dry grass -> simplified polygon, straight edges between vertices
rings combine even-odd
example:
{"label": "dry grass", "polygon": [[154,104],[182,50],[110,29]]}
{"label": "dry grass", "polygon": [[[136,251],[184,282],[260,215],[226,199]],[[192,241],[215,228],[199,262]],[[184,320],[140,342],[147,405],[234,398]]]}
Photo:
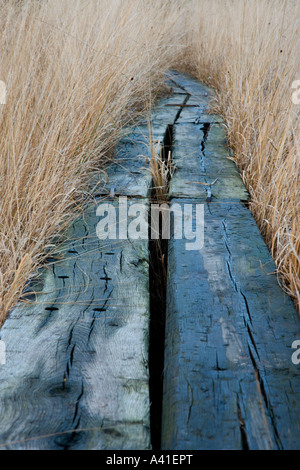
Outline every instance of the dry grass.
{"label": "dry grass", "polygon": [[273,256],[286,288],[300,308],[300,139],[299,116],[300,106],[292,103],[292,83],[300,77],[299,57],[300,43],[300,3],[293,0],[192,0],[191,6],[193,13],[190,18],[189,45],[189,54],[185,56],[185,62],[181,66],[218,90],[217,109],[225,118],[230,144],[235,152],[235,160],[252,197],[251,209]]}
{"label": "dry grass", "polygon": [[179,18],[169,11],[167,2],[157,1],[155,5],[145,0],[90,0],[12,1],[1,0],[0,4],[1,78],[7,85],[7,103],[0,108],[0,146],[1,150],[0,171],[0,225],[0,324],[23,290],[26,281],[51,247],[50,242],[74,209],[74,202],[79,199],[88,173],[103,163],[104,157],[116,142],[121,127],[155,96],[156,91],[163,81],[163,73],[172,63],[172,58],[180,43],[180,29],[174,27]]}
{"label": "dry grass", "polygon": [[158,141],[154,141],[152,135],[151,127],[149,124],[149,137],[150,159],[150,169],[152,177],[152,184],[153,200],[160,204],[167,202],[168,197],[168,193],[169,183],[175,169],[172,163],[172,158],[171,151],[168,152],[168,155],[164,155],[162,144]]}

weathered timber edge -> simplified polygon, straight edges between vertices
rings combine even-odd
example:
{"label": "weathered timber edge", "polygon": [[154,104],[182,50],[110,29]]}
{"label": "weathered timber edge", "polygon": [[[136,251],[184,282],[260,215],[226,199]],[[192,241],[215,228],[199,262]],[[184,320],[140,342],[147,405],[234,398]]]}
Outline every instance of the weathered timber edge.
{"label": "weathered timber edge", "polygon": [[[300,322],[291,300],[279,287],[275,273],[275,266],[247,205],[247,192],[233,163],[228,159],[230,155],[221,118],[206,113],[207,88],[188,77],[175,73],[170,78],[190,94],[189,103],[199,103],[198,107],[184,109],[174,128],[174,145],[173,160],[177,168],[170,185],[170,197],[173,204],[204,204],[204,247],[197,251],[187,251],[184,240],[171,240],[169,244],[168,267],[164,388],[162,428],[162,448],[171,450],[258,449],[300,449],[300,407],[298,398],[300,391],[300,368],[292,363],[292,342],[300,336]],[[207,203],[207,185],[216,181],[211,190],[211,202]]]}

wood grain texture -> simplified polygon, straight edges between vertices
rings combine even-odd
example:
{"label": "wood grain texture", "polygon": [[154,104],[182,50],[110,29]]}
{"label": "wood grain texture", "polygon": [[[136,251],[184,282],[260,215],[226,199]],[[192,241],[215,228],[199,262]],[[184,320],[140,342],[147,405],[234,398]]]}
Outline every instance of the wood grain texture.
{"label": "wood grain texture", "polygon": [[203,124],[183,123],[177,123],[174,127],[174,142],[173,163],[176,169],[175,173],[171,181],[169,194],[170,198],[175,197],[181,197],[186,198],[191,197],[206,200],[207,196],[205,184],[211,183],[217,180],[212,189],[212,201],[221,203],[224,200],[249,200],[249,195],[241,179],[235,164],[229,158],[230,155],[229,150],[226,146],[226,138],[225,131],[222,125],[218,124],[212,124],[209,130],[204,133]]}
{"label": "wood grain texture", "polygon": [[[203,113],[203,93],[194,83],[190,86],[186,77],[173,76],[174,80],[191,93],[190,102],[201,98],[198,108],[184,109],[174,128],[175,134],[174,162],[177,168],[170,187],[170,195],[173,204],[205,204],[204,247],[197,251],[187,251],[186,240],[171,240],[169,244],[163,413],[162,422],[162,448],[171,450],[258,449],[300,449],[300,409],[298,397],[300,390],[300,369],[291,362],[293,340],[300,338],[300,322],[291,300],[279,287],[275,274],[275,266],[250,212],[241,201],[249,198],[233,163],[227,159],[230,155],[220,118]],[[195,181],[210,183],[217,178],[219,182],[212,187],[212,203],[206,203],[205,187]],[[204,133],[203,123],[211,123]],[[196,182],[190,186],[185,183]]]}
{"label": "wood grain texture", "polygon": [[96,206],[85,214],[85,218],[75,221],[70,231],[70,240],[61,260],[49,265],[47,271],[42,274],[40,292],[30,304],[14,309],[1,330],[1,338],[6,342],[6,366],[0,368],[0,445],[10,449],[115,449],[149,448],[148,346],[149,300],[148,277],[148,241],[98,241],[95,230],[97,221]]}
{"label": "wood grain texture", "polygon": [[[240,204],[212,204],[205,209],[205,242],[201,251],[186,251],[185,240],[172,240],[169,245],[165,362],[163,417],[163,449],[240,449],[247,446],[252,449],[298,449],[300,444],[300,407],[297,397],[300,392],[300,369],[291,362],[293,340],[300,337],[299,319],[290,299],[281,291],[274,274],[275,267],[250,212]],[[192,200],[173,199],[173,203],[184,204]]]}
{"label": "wood grain texture", "polygon": [[173,125],[182,110],[166,106],[169,104],[184,104],[187,95],[175,95],[172,87],[169,97],[161,99],[145,118],[144,120],[124,130],[124,135],[116,149],[114,160],[105,168],[105,173],[97,173],[92,179],[90,185],[92,190],[99,195],[109,195],[112,187],[116,195],[120,195],[148,197],[152,179],[150,168],[151,153],[150,146],[150,135],[149,131],[151,128],[151,135],[155,150],[160,153],[166,130],[168,125]]}

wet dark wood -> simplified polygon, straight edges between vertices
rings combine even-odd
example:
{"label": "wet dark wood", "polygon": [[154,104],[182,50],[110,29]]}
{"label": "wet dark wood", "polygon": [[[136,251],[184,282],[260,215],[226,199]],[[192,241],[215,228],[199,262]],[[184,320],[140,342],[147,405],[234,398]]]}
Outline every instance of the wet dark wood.
{"label": "wet dark wood", "polygon": [[[221,118],[207,114],[203,98],[208,91],[186,77],[175,74],[170,78],[191,94],[189,101],[199,102],[199,108],[184,109],[174,127],[175,145],[173,160],[177,168],[170,185],[170,197],[173,204],[204,204],[205,216],[204,247],[197,251],[187,251],[186,240],[171,240],[169,244],[167,296],[162,442],[162,448],[175,450],[216,449],[300,449],[300,407],[298,398],[300,391],[300,368],[292,363],[292,342],[300,336],[300,322],[290,298],[279,287],[275,273],[275,266],[250,212],[246,207],[249,196],[232,161]],[[212,187],[211,203],[207,203],[206,185],[218,179]]]}
{"label": "wet dark wood", "polygon": [[[42,272],[39,285],[35,286],[40,292],[29,299],[32,303],[14,309],[1,330],[1,339],[6,343],[6,365],[0,368],[0,446],[9,449],[140,449],[149,448],[148,351],[147,346],[149,315],[148,262],[148,241],[99,241],[96,235],[97,226],[96,205],[86,212],[84,218],[76,221],[70,229],[68,245],[61,251],[62,259],[51,264]],[[131,199],[130,204],[141,199]]]}
{"label": "wet dark wood", "polygon": [[[199,251],[186,251],[185,240],[171,240],[169,247],[164,390],[163,415],[163,449],[172,449],[298,449],[300,440],[300,406],[297,398],[300,392],[300,369],[291,362],[293,340],[300,337],[299,319],[290,299],[281,291],[274,273],[275,267],[249,210],[240,204],[220,203],[205,206],[205,232],[204,247]],[[192,200],[173,199],[174,203],[198,203],[198,199]]]}

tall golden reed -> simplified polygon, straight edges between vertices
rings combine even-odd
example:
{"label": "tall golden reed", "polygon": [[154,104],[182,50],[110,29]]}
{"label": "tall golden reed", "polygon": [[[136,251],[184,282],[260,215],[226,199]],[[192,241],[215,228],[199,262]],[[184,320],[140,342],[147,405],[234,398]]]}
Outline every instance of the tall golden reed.
{"label": "tall golden reed", "polygon": [[168,3],[159,0],[155,3],[143,0],[54,0],[41,2],[36,0],[0,0],[0,33],[1,55],[0,77],[7,85],[6,105],[0,105],[0,312],[0,325],[9,310],[19,297],[26,282],[36,267],[42,260],[53,237],[69,217],[90,171],[96,167],[101,168],[109,150],[115,144],[122,126],[147,104],[162,83],[164,71],[171,66],[175,51],[181,46],[180,30],[176,26],[180,20]]}
{"label": "tall golden reed", "polygon": [[225,117],[230,145],[234,148],[236,162],[252,197],[251,209],[273,256],[286,288],[300,309],[300,131],[299,123],[300,105],[294,104],[292,98],[294,91],[292,87],[294,80],[300,80],[300,2],[292,0],[191,0],[190,7],[193,12],[188,21],[189,26],[188,53],[185,53],[183,68],[217,89],[217,109]]}

